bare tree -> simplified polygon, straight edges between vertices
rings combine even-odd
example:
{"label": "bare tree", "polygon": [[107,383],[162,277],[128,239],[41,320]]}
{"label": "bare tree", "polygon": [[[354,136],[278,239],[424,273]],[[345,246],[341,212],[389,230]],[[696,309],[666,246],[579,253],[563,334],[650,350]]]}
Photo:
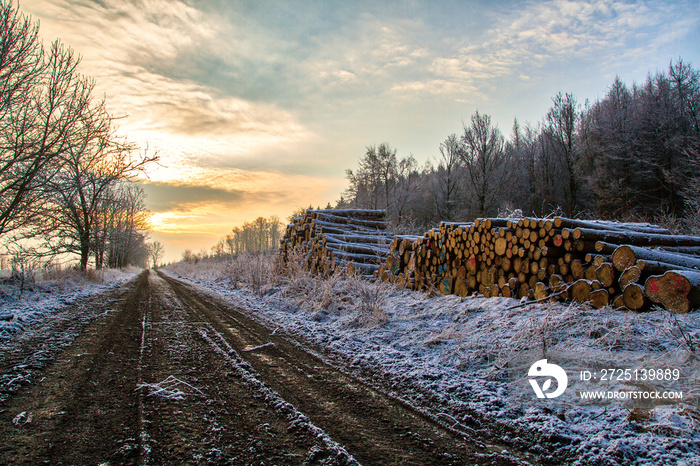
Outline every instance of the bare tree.
{"label": "bare tree", "polygon": [[395,188],[395,180],[397,168],[396,149],[392,149],[386,141],[378,146],[367,146],[365,154],[360,161],[358,170],[354,173],[351,169],[346,170],[346,176],[350,185],[344,195],[352,200],[351,204],[357,207],[370,208],[374,209],[383,208],[389,209],[391,197]]}
{"label": "bare tree", "polygon": [[575,97],[569,93],[564,95],[560,92],[552,99],[553,103],[545,118],[544,132],[548,147],[561,163],[564,169],[565,181],[566,213],[571,216],[576,213],[578,205],[578,169],[581,159],[580,154],[576,145],[577,126],[580,119],[580,115]]}
{"label": "bare tree", "polygon": [[693,212],[686,212],[687,208],[697,199],[697,192],[691,198],[687,197],[687,186],[695,182],[698,177],[698,170],[700,170],[700,71],[693,69],[690,65],[679,59],[674,65],[672,61],[669,65],[667,80],[670,88],[672,108],[676,111],[669,112],[674,134],[669,143],[669,153],[672,154],[674,164],[669,162],[668,176],[666,175],[670,201],[670,212],[674,215],[682,216]]}
{"label": "bare tree", "polygon": [[80,270],[86,269],[94,242],[92,236],[99,218],[96,214],[105,196],[117,181],[126,179],[137,174],[158,158],[144,153],[138,153],[133,145],[116,136],[111,117],[104,108],[104,102],[100,102],[81,117],[81,132],[74,136],[72,144],[62,156],[62,168],[58,173],[44,180],[44,185],[48,195],[42,209],[42,220],[34,231],[46,239],[48,247],[55,253],[77,253],[80,257]]}
{"label": "bare tree", "polygon": [[195,264],[198,260],[197,256],[192,250],[188,249],[186,249],[182,254],[182,260],[186,262],[195,262]]}
{"label": "bare tree", "polygon": [[376,169],[379,175],[378,179],[380,186],[383,186],[384,190],[384,206],[388,211],[390,207],[390,199],[392,194],[395,189],[395,179],[397,172],[397,168],[396,149],[392,149],[388,143],[382,143],[376,148],[377,158],[377,165]]}
{"label": "bare tree", "polygon": [[148,245],[148,255],[150,260],[152,264],[152,268],[157,269],[159,263],[162,258],[165,251],[163,244],[158,241],[154,241]]}
{"label": "bare tree", "polygon": [[414,216],[410,214],[415,207],[414,200],[418,191],[423,187],[425,176],[418,171],[418,165],[416,160],[412,154],[407,157],[402,158],[397,166],[394,184],[394,193],[390,200],[391,210],[394,214],[393,219],[397,225],[403,225],[410,221]]}
{"label": "bare tree", "polygon": [[231,233],[222,238],[213,249],[217,252],[226,249],[229,255],[233,255],[243,252],[249,252],[266,251],[277,247],[282,234],[282,224],[278,216],[273,216],[268,219],[260,217],[251,222],[245,222],[242,226],[233,228]]}
{"label": "bare tree", "polygon": [[455,220],[459,205],[460,197],[460,179],[462,175],[460,172],[461,163],[463,158],[463,147],[456,134],[452,133],[440,145],[439,149],[440,155],[435,173],[437,182],[437,188],[433,193],[435,201],[435,205],[439,218],[450,221]]}
{"label": "bare tree", "polygon": [[43,182],[60,168],[63,161],[61,157],[73,144],[75,134],[80,131],[80,121],[88,111],[93,84],[90,80],[80,76],[76,70],[79,60],[74,53],[57,42],[53,43],[48,52],[44,50],[38,37],[38,26],[16,9],[12,2],[2,1],[0,5],[0,121],[0,235],[26,226],[37,214],[37,204],[42,194]]}
{"label": "bare tree", "polygon": [[475,216],[485,216],[494,212],[501,197],[501,193],[508,183],[510,175],[507,165],[507,157],[504,147],[504,138],[497,126],[492,126],[490,116],[481,114],[477,111],[471,118],[471,124],[465,127],[461,140],[464,145],[464,151],[460,153],[467,170],[467,179],[472,191]]}
{"label": "bare tree", "polygon": [[534,147],[532,135],[532,130],[528,125],[523,129],[516,118],[514,122],[511,135],[511,139],[506,148],[516,168],[513,178],[516,186],[510,201],[519,206],[526,212],[536,212],[537,208],[538,181],[535,175],[537,160],[536,153],[533,149]]}
{"label": "bare tree", "polygon": [[[107,263],[110,267],[117,268],[125,267],[130,264],[139,265],[148,259],[143,256],[148,254],[145,243],[147,234],[149,214],[145,206],[145,193],[139,184],[127,181],[117,181],[107,191],[102,201],[96,210],[97,219],[93,224],[93,231],[92,238],[97,269],[103,266],[103,261],[100,252],[105,250],[107,254]],[[105,232],[100,235],[101,229]]]}
{"label": "bare tree", "polygon": [[580,137],[585,164],[589,167],[587,178],[596,200],[595,207],[599,214],[610,217],[617,217],[630,213],[634,208],[634,201],[637,191],[638,181],[645,177],[646,168],[641,164],[634,148],[634,140],[637,136],[634,127],[635,113],[633,95],[620,78],[616,77],[605,98],[592,105],[583,115],[580,126]]}

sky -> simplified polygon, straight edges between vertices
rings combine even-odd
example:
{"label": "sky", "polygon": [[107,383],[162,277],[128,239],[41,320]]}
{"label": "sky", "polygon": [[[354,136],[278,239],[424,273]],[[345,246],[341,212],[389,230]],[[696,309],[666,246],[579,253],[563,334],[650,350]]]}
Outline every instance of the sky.
{"label": "sky", "polygon": [[616,75],[629,84],[643,81],[650,72],[663,71],[678,58],[700,69],[700,1],[545,0],[541,1],[487,0],[326,1],[314,0],[20,0],[20,9],[40,22],[40,34],[46,44],[58,38],[82,56],[80,72],[96,79],[95,95],[105,97],[109,111],[117,118],[120,134],[161,157],[158,165],[150,168],[141,181],[152,216],[151,239],[165,243],[165,261],[178,260],[185,248],[196,252],[209,248],[234,227],[258,217],[278,216],[284,221],[298,207],[334,204],[346,186],[345,169],[354,169],[368,146],[388,142],[401,158],[412,154],[420,164],[435,160],[440,143],[451,133],[460,133],[475,111],[489,115],[507,136],[516,117],[520,123],[536,124],[546,113],[556,92],[572,92],[579,102],[603,98]]}

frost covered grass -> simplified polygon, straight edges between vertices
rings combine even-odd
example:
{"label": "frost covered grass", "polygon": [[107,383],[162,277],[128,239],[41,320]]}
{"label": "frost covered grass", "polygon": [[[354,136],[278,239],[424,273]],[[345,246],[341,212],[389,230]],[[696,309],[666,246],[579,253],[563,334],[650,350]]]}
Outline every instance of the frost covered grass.
{"label": "frost covered grass", "polygon": [[268,291],[278,282],[275,261],[275,255],[271,253],[249,253],[245,252],[232,257],[219,258],[213,257],[192,261],[184,261],[169,265],[166,269],[182,276],[196,277],[204,281],[218,281],[225,280],[237,286],[250,288],[256,294],[261,295]]}
{"label": "frost covered grass", "polygon": [[[250,310],[261,319],[328,350],[328,355],[359,376],[373,378],[370,382],[401,393],[406,401],[455,427],[467,427],[497,434],[516,451],[525,449],[555,463],[596,464],[697,464],[700,460],[700,362],[695,348],[700,340],[700,314],[674,315],[662,310],[639,314],[604,309],[596,310],[585,305],[543,304],[514,307],[519,302],[505,298],[464,298],[412,292],[385,284],[338,275],[325,279],[314,277],[294,263],[286,273],[271,274],[257,292],[244,280],[235,280],[230,271],[247,263],[223,263],[170,271],[216,291],[221,297]],[[558,398],[539,400],[532,391],[528,375],[529,366],[543,358],[564,368],[569,378],[566,392]],[[612,368],[621,370],[678,369],[679,380],[580,380],[582,371],[598,372]],[[682,389],[683,400],[583,400],[580,393],[590,391],[621,392],[650,392]]]}
{"label": "frost covered grass", "polygon": [[339,273],[325,279],[312,274],[303,266],[300,258],[293,256],[287,267],[280,268],[276,261],[276,255],[267,253],[243,253],[234,257],[221,260],[211,258],[193,262],[182,262],[170,265],[165,270],[182,277],[193,278],[201,282],[217,283],[234,288],[251,291],[258,296],[281,294],[284,299],[299,306],[310,314],[312,319],[319,321],[323,320],[329,315],[353,314],[347,324],[360,327],[380,324],[386,322],[387,316],[384,308],[387,292],[395,287],[382,283],[371,283],[359,277],[349,277]]}
{"label": "frost covered grass", "polygon": [[134,268],[126,269],[103,269],[98,271],[90,270],[84,273],[74,269],[52,269],[27,273],[20,277],[6,272],[0,280],[0,341],[9,338],[37,319],[70,305],[85,297],[91,296],[116,287],[134,277],[142,269]]}

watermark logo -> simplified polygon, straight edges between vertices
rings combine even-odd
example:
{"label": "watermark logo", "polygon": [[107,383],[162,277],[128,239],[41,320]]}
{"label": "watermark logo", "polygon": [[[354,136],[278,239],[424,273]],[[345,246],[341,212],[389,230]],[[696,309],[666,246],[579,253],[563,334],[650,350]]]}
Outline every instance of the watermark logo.
{"label": "watermark logo", "polygon": [[[530,383],[534,391],[538,398],[555,398],[563,394],[567,387],[568,379],[566,372],[559,366],[555,364],[548,363],[546,359],[542,359],[535,362],[530,368],[528,374]],[[557,385],[555,390],[550,392],[552,384],[552,379],[556,380]],[[538,379],[547,377],[540,386]]]}

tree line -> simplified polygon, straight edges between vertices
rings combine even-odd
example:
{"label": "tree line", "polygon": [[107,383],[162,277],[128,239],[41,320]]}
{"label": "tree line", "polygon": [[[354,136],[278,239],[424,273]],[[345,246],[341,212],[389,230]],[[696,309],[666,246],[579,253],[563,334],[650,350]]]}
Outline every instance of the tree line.
{"label": "tree line", "polygon": [[0,8],[0,238],[7,253],[16,256],[26,255],[36,258],[49,258],[67,254],[77,255],[82,271],[92,261],[96,267],[122,267],[132,263],[144,265],[148,254],[146,234],[148,216],[144,203],[145,193],[132,179],[157,158],[117,134],[114,117],[107,112],[105,100],[94,97],[95,81],[77,72],[80,57],[58,40],[45,48],[39,36],[39,26],[23,13],[11,1],[1,0]]}
{"label": "tree line", "polygon": [[516,118],[508,139],[487,115],[475,112],[459,134],[451,134],[441,143],[433,160],[420,168],[412,154],[398,159],[396,150],[387,143],[368,146],[356,169],[346,171],[348,186],[336,207],[387,208],[389,221],[400,228],[424,227],[443,220],[450,221],[502,215],[515,211],[525,215],[542,216],[556,212],[567,216],[665,221],[700,234],[700,72],[680,59],[671,63],[666,71],[648,75],[643,83],[625,84],[619,77],[615,79],[604,97],[595,102],[579,103],[572,93],[557,93],[548,112],[539,123],[522,125]]}
{"label": "tree line", "polygon": [[277,248],[283,233],[283,225],[278,216],[273,216],[269,218],[259,217],[251,222],[245,222],[239,227],[234,227],[230,233],[221,238],[209,251],[203,250],[198,253],[186,249],[181,256],[185,262],[196,262],[202,259],[211,258],[219,259],[232,257],[238,254],[246,252],[263,252]]}

